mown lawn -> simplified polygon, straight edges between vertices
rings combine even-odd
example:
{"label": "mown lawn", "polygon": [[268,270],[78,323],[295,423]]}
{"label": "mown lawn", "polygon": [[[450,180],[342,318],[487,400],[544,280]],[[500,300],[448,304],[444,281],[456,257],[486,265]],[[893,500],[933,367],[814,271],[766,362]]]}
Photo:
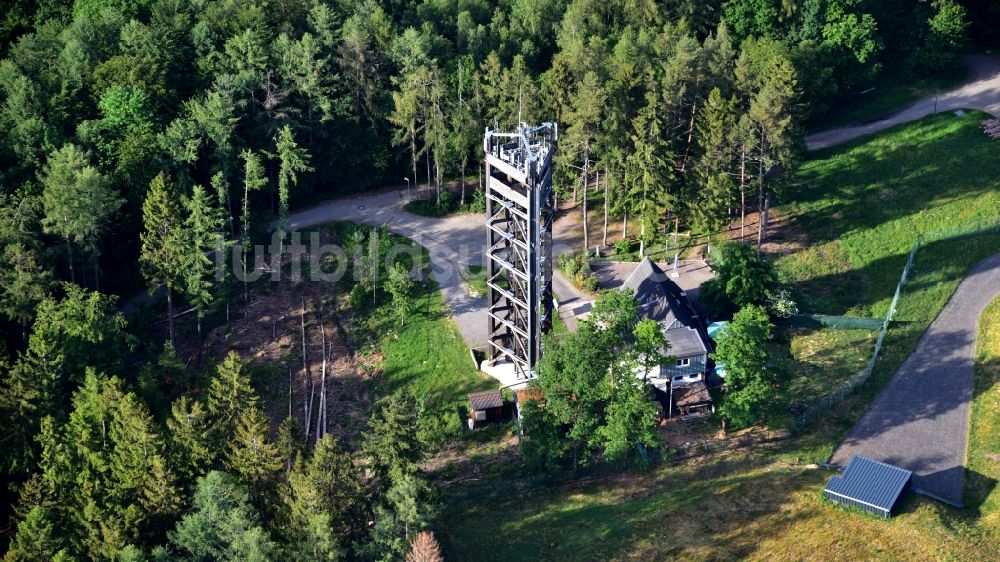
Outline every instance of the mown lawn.
{"label": "mown lawn", "polygon": [[787,220],[787,232],[798,240],[801,248],[778,258],[776,264],[781,279],[793,285],[802,311],[875,317],[884,315],[910,248],[917,234],[1000,216],[1000,143],[989,140],[977,127],[984,114],[972,111],[961,118],[949,113],[937,115],[841,146],[817,152],[806,163],[785,196],[788,202],[778,208],[778,215]]}
{"label": "mown lawn", "polygon": [[827,395],[850,377],[864,368],[870,358],[878,332],[871,330],[850,330],[827,327],[814,328],[792,327],[779,332],[777,342],[783,351],[787,348],[788,355],[779,361],[781,368],[789,377],[783,382],[781,390],[785,402],[807,405]]}

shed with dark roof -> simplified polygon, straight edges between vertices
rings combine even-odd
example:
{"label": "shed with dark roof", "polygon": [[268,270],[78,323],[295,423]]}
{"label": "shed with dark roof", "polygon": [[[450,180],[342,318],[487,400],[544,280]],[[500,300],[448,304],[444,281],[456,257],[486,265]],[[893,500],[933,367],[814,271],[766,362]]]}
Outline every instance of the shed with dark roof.
{"label": "shed with dark roof", "polygon": [[832,477],[823,491],[825,497],[833,502],[858,508],[868,513],[886,518],[890,517],[893,509],[904,491],[909,487],[913,472],[898,467],[857,455],[853,455],[842,475]]}
{"label": "shed with dark roof", "polygon": [[468,394],[470,409],[469,427],[473,429],[489,423],[499,422],[502,418],[503,399],[500,390],[487,391]]}

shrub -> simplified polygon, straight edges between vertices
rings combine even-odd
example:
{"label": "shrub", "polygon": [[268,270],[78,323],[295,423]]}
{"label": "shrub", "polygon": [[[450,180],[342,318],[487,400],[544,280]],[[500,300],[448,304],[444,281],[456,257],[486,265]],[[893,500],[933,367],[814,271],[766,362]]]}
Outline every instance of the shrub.
{"label": "shrub", "polygon": [[368,300],[369,295],[364,286],[359,283],[352,286],[349,296],[349,304],[352,309],[357,310],[363,309],[369,301]]}
{"label": "shrub", "polygon": [[473,190],[472,200],[468,205],[469,211],[473,212],[482,213],[486,212],[486,199],[484,190],[477,188]]}
{"label": "shrub", "polygon": [[614,251],[616,256],[623,256],[630,253],[631,249],[631,241],[627,239],[621,239],[614,244]]}
{"label": "shrub", "polygon": [[797,305],[791,297],[789,290],[782,288],[772,293],[768,299],[768,310],[775,318],[790,318],[798,314],[799,310]]}

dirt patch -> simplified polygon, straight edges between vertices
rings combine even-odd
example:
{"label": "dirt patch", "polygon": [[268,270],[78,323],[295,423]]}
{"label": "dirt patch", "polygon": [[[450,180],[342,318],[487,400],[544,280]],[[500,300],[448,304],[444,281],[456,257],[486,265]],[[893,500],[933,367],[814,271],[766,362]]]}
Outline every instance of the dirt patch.
{"label": "dirt patch", "polygon": [[[794,215],[771,209],[768,227],[768,239],[762,244],[761,249],[764,253],[778,255],[785,255],[799,251],[807,247],[808,239],[804,232],[796,228],[794,221]],[[744,225],[739,216],[735,217],[723,235],[726,239],[752,243],[756,243],[759,227],[760,213],[755,211],[746,213]]]}
{"label": "dirt patch", "polygon": [[291,280],[271,281],[265,277],[249,286],[244,310],[242,295],[236,295],[230,303],[230,322],[211,330],[206,337],[203,364],[217,364],[229,351],[236,351],[249,364],[274,431],[289,414],[315,435],[324,380],[326,391],[326,432],[346,441],[354,441],[365,426],[372,401],[367,380],[381,373],[379,358],[357,357],[347,326],[351,323],[338,301],[342,298],[334,284],[320,281]]}

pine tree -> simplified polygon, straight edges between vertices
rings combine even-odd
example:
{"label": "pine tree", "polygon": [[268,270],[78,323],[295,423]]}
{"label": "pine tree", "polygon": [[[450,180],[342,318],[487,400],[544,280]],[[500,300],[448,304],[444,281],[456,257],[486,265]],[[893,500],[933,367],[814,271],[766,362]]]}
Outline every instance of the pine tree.
{"label": "pine tree", "polygon": [[33,562],[47,560],[66,559],[65,543],[55,523],[55,516],[50,510],[40,506],[35,506],[27,514],[25,518],[18,522],[16,533],[3,560],[7,562]]}
{"label": "pine tree", "polygon": [[628,197],[631,208],[640,221],[640,253],[643,257],[647,252],[647,245],[655,234],[664,210],[673,209],[674,203],[669,197],[668,187],[673,178],[672,153],[664,139],[663,125],[660,114],[662,107],[656,94],[650,94],[646,104],[633,121],[633,132],[632,139],[635,150],[627,157],[625,179],[628,186]]}
{"label": "pine tree", "polygon": [[268,184],[261,158],[257,153],[248,149],[243,151],[242,156],[244,163],[244,194],[241,215],[241,231],[240,235],[241,245],[241,256],[244,290],[244,306],[247,305],[247,278],[248,257],[251,249],[250,228],[250,218],[249,195],[251,191],[259,191]]}
{"label": "pine tree", "polygon": [[72,248],[74,244],[81,245],[90,250],[91,256],[96,259],[98,249],[97,238],[109,220],[122,204],[122,200],[114,193],[107,178],[91,165],[89,155],[74,144],[67,144],[50,155],[42,174],[44,215],[42,225],[45,231],[64,238],[67,245],[69,268],[72,282],[76,281]]}
{"label": "pine tree", "polygon": [[695,188],[688,198],[689,213],[692,218],[692,225],[710,234],[717,232],[728,224],[728,213],[732,205],[735,188],[731,170],[733,151],[730,140],[730,135],[735,123],[735,103],[722,98],[721,91],[716,87],[710,93],[698,117],[697,124],[697,137],[701,155],[695,170],[697,180]]}
{"label": "pine tree", "polygon": [[303,560],[323,560],[334,559],[342,553],[342,548],[359,529],[355,519],[366,502],[357,471],[349,454],[341,449],[335,438],[327,434],[318,441],[313,456],[305,466],[297,469],[290,475],[290,521],[289,530],[298,548],[295,558]]}
{"label": "pine tree", "polygon": [[395,477],[412,471],[423,453],[414,430],[417,420],[416,408],[413,400],[401,394],[394,394],[378,400],[369,423],[369,431],[364,434],[363,448],[385,485],[389,476]]}
{"label": "pine tree", "polygon": [[290,473],[305,451],[305,438],[297,418],[290,415],[288,415],[279,427],[277,443],[278,449],[282,457],[286,459],[286,472]]}
{"label": "pine tree", "polygon": [[262,562],[278,559],[277,546],[260,523],[260,517],[251,504],[246,490],[230,475],[220,471],[213,471],[199,479],[193,498],[194,511],[178,522],[175,531],[168,533],[170,542],[176,550],[193,560],[244,560]]}
{"label": "pine tree", "polygon": [[[581,171],[580,179],[583,199],[582,216],[584,231],[584,252],[589,250],[588,206],[587,202],[589,187],[592,155],[597,152],[597,142],[607,102],[607,95],[596,73],[588,71],[570,101],[570,107],[565,116],[568,125],[561,147],[565,147],[565,161],[574,167],[578,164]],[[574,188],[574,203],[576,200],[577,188]]]}
{"label": "pine tree", "polygon": [[15,477],[26,476],[33,470],[37,461],[38,448],[35,438],[39,431],[42,418],[57,411],[59,404],[58,382],[43,363],[29,355],[19,359],[13,364],[0,367],[5,373],[0,383],[0,446],[4,452],[2,467],[4,473]]}
{"label": "pine tree", "polygon": [[183,288],[182,274],[185,265],[187,249],[185,243],[180,202],[174,187],[165,174],[161,173],[152,180],[143,205],[143,222],[145,230],[141,235],[142,251],[140,257],[140,263],[143,274],[149,284],[151,294],[161,287],[165,289],[167,300],[167,311],[169,331],[169,341],[175,344],[175,319],[173,297],[175,292]]}
{"label": "pine tree", "polygon": [[413,282],[407,269],[399,263],[395,263],[389,270],[385,285],[386,290],[392,295],[392,306],[394,311],[399,318],[400,326],[402,326],[412,310],[413,305],[411,293],[413,288]]}

